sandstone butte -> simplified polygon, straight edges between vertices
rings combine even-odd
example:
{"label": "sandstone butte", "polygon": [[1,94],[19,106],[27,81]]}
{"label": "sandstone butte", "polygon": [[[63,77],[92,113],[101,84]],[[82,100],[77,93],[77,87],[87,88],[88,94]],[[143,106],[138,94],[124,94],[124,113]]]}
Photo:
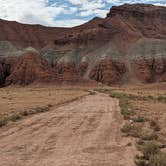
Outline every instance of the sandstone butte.
{"label": "sandstone butte", "polygon": [[65,83],[91,83],[98,82],[109,85],[116,84],[139,83],[143,83],[162,82],[166,81],[166,7],[141,4],[125,4],[121,6],[113,6],[110,10],[105,18],[95,18],[83,25],[71,28],[56,28],[46,27],[39,25],[27,25],[9,21],[0,20],[0,85],[20,84],[25,85],[37,82],[53,82],[58,84]]}

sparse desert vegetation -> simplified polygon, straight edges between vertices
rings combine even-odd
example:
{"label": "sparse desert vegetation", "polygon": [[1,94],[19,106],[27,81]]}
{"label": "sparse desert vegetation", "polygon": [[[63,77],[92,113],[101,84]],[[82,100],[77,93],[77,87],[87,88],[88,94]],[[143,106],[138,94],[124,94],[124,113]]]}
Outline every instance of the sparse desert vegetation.
{"label": "sparse desert vegetation", "polygon": [[[116,0],[112,1],[104,0],[69,0],[61,1],[51,0],[25,1],[13,0],[11,4],[8,0],[0,0],[1,4],[0,27],[0,166],[100,166],[166,166],[166,0]],[[54,23],[58,27],[53,27]]]}
{"label": "sparse desert vegetation", "polygon": [[[68,137],[68,138],[72,136],[74,140],[78,140],[80,136],[91,135],[90,137],[86,137],[87,140],[92,137],[99,140],[97,147],[90,147],[82,149],[85,152],[89,154],[98,154],[101,150],[103,155],[110,152],[112,154],[117,152],[120,145],[124,150],[124,144],[126,145],[123,153],[127,159],[131,156],[131,162],[139,166],[165,166],[166,144],[166,125],[166,111],[165,113],[166,105],[164,100],[166,92],[166,89],[157,89],[157,94],[154,87],[149,89],[144,90],[144,86],[142,87],[132,89],[127,87],[123,88],[112,87],[103,87],[102,89],[90,87],[89,88],[77,87],[58,87],[49,85],[51,86],[8,87],[0,90],[1,98],[0,103],[2,108],[0,112],[0,127],[4,126],[9,122],[19,122],[14,125],[12,123],[1,129],[4,131],[11,127],[14,126],[19,129],[23,124],[31,130],[30,135],[31,138],[31,132],[41,132],[44,137],[41,139],[39,134],[35,135],[36,139],[40,138],[42,142],[45,136],[43,132],[42,126],[49,129],[53,128],[52,132],[47,131],[47,135],[46,139],[51,139],[52,143],[47,145],[49,148],[57,144],[55,136],[66,141],[66,136],[64,139],[64,132]],[[122,141],[121,144],[117,143],[110,147],[106,144],[110,142],[109,138],[117,139]],[[57,135],[55,131],[59,132],[64,126],[65,130],[61,131],[61,135]],[[44,113],[24,119],[23,118],[38,113]],[[94,134],[98,130],[101,135],[99,137]],[[79,101],[74,101],[76,100],[83,97],[81,96],[88,96]],[[34,141],[36,145],[40,143],[32,138],[31,141]],[[12,135],[12,139],[15,140],[16,135]],[[27,141],[25,145],[32,146]],[[119,158],[118,154],[116,157],[116,163]],[[21,131],[17,133],[22,137]],[[2,140],[6,143],[5,138]],[[84,142],[78,141],[79,144]],[[111,135],[113,131],[115,135]],[[15,152],[14,146],[12,150]],[[112,157],[110,161],[114,161]],[[41,120],[38,123],[38,118]],[[64,124],[69,123],[69,126]],[[73,147],[73,142],[70,146]],[[19,158],[19,155],[14,156]],[[22,122],[18,120],[23,119]],[[52,135],[53,132],[56,135]],[[61,151],[61,145],[59,151]]]}
{"label": "sparse desert vegetation", "polygon": [[0,91],[0,107],[1,105],[0,114],[0,127],[6,125],[8,121],[12,121],[14,122],[22,118],[33,114],[40,113],[48,111],[53,107],[55,107],[62,104],[73,101],[79,98],[88,94],[92,94],[93,92],[87,90],[76,88],[63,87],[63,88],[49,85],[51,86],[41,86],[21,87],[11,87],[1,88]]}
{"label": "sparse desert vegetation", "polygon": [[[42,162],[46,165],[69,165],[74,166],[73,163],[85,165],[106,165],[121,165],[122,162],[126,165],[134,166],[135,147],[132,139],[122,137],[121,132],[121,125],[124,121],[118,106],[118,100],[101,93],[93,92],[92,88],[87,89],[83,88],[72,88],[68,89],[52,87],[42,88],[35,88],[25,87],[28,89],[17,89],[14,91],[17,98],[16,91],[24,93],[26,100],[24,98],[24,103],[28,102],[32,102],[27,108],[31,108],[32,105],[34,109],[26,109],[20,112],[16,111],[14,115],[10,112],[8,112],[8,118],[13,122],[1,128],[0,129],[0,137],[1,141],[0,148],[0,160],[2,165],[10,165],[10,163],[17,165],[22,165],[26,162],[27,165],[31,165],[35,160],[35,165],[41,165]],[[57,107],[55,103],[59,101],[60,104],[63,101],[68,103]],[[34,105],[34,100],[40,101],[40,105]],[[25,116],[34,114],[36,115],[23,118]],[[60,101],[64,95],[66,100],[61,100]],[[81,97],[79,96],[84,96],[79,100],[75,100]],[[29,94],[32,96],[28,96],[27,93]],[[27,157],[30,157],[27,161]],[[10,158],[7,161],[6,158]],[[14,92],[12,91],[10,95]],[[39,112],[44,112],[37,114]]]}
{"label": "sparse desert vegetation", "polygon": [[144,85],[136,87],[132,87],[118,88],[97,89],[97,91],[108,94],[113,98],[118,98],[120,103],[121,113],[126,121],[125,125],[121,129],[125,136],[134,137],[136,141],[136,146],[140,154],[141,151],[141,155],[136,156],[136,165],[141,166],[166,166],[166,161],[164,157],[166,154],[166,114],[166,93],[165,84],[153,84],[151,85]]}

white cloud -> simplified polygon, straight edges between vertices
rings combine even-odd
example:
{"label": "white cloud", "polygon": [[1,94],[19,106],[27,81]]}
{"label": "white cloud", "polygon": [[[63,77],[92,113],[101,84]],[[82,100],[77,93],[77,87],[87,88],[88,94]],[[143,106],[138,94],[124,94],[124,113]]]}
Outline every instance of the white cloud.
{"label": "white cloud", "polygon": [[68,20],[64,20],[60,21],[62,20],[55,21],[56,25],[59,27],[72,27],[80,25],[87,22],[89,20],[77,19],[72,19]]}
{"label": "white cloud", "polygon": [[[111,7],[111,5],[119,5],[125,3],[146,3],[150,2],[156,5],[159,5],[166,6],[166,0],[64,0],[11,0],[0,0],[0,18],[3,19],[21,22],[23,23],[36,24],[40,24],[48,26],[65,26],[70,27],[81,24],[89,20],[85,20],[84,17],[88,17],[89,19],[93,16],[105,17],[107,12],[109,12],[105,9]],[[49,2],[52,2],[52,5],[48,5]],[[71,20],[68,15],[72,16]],[[69,5],[70,2],[73,5]],[[69,3],[64,3],[68,1]],[[110,3],[110,6],[105,6],[109,5]],[[61,17],[56,17],[59,16]]]}
{"label": "white cloud", "polygon": [[166,0],[102,0],[109,3],[117,4],[116,5],[127,3],[147,3],[156,4],[164,6],[166,5]]}
{"label": "white cloud", "polygon": [[48,0],[0,0],[0,8],[1,6],[0,13],[0,18],[8,20],[15,20],[23,23],[36,24],[40,24],[50,26],[56,26],[55,17],[60,14],[64,14],[73,13],[77,11],[77,8],[71,7],[67,7],[63,5],[59,6],[54,3],[54,5],[48,6],[47,4]]}
{"label": "white cloud", "polygon": [[165,6],[166,8],[166,4],[156,3],[154,3],[154,5],[159,6]]}
{"label": "white cloud", "polygon": [[105,17],[107,12],[105,9],[104,10],[106,4],[105,3],[103,0],[67,0],[74,5],[78,5],[77,6],[79,5],[79,10],[81,11],[77,14],[83,17],[86,17],[91,15],[95,15],[101,17]]}
{"label": "white cloud", "polygon": [[85,10],[80,12],[79,15],[83,17],[85,17],[91,15],[95,15],[99,17],[105,17],[106,15],[107,12],[108,14],[108,10],[101,9],[97,9],[95,10]]}

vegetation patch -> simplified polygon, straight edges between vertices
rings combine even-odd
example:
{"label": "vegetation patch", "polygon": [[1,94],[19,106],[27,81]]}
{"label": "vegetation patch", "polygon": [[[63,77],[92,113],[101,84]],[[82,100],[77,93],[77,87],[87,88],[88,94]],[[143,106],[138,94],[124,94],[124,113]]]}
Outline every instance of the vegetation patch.
{"label": "vegetation patch", "polygon": [[133,121],[139,123],[145,122],[145,118],[141,116],[136,116],[138,117],[133,118]]}
{"label": "vegetation patch", "polygon": [[166,164],[166,153],[160,151],[159,145],[157,143],[153,142],[148,142],[144,144],[143,144],[141,148],[141,153],[142,151],[143,156],[136,156],[136,158],[135,162],[137,166],[165,166]]}
{"label": "vegetation patch", "polygon": [[97,89],[95,90],[102,93],[106,93],[111,95],[109,96],[113,98],[123,99],[127,99],[136,101],[139,100],[144,101],[148,101],[152,100],[150,101],[155,101],[159,102],[166,103],[166,96],[161,96],[161,95],[157,97],[151,95],[147,95],[145,96],[141,95],[129,94],[121,92],[116,92],[112,90],[106,89]]}
{"label": "vegetation patch", "polygon": [[142,151],[143,155],[146,160],[149,160],[151,156],[158,154],[160,150],[158,145],[154,142],[147,142],[147,144],[146,142],[142,148]]}
{"label": "vegetation patch", "polygon": [[34,108],[30,110],[21,111],[17,113],[13,114],[10,116],[4,119],[0,119],[0,127],[2,127],[6,125],[9,121],[15,122],[23,118],[23,117],[39,113],[43,113],[49,111],[49,107],[38,107]]}
{"label": "vegetation patch", "polygon": [[21,117],[21,116],[18,112],[17,114],[13,114],[9,119],[14,122],[22,118]]}
{"label": "vegetation patch", "polygon": [[6,119],[0,119],[0,127],[2,127],[6,125],[7,123]]}
{"label": "vegetation patch", "polygon": [[121,113],[123,116],[125,120],[127,120],[131,118],[131,116],[135,115],[134,114],[134,113],[131,108],[131,107],[127,101],[120,101],[120,105]]}
{"label": "vegetation patch", "polygon": [[[48,104],[45,106],[38,107],[37,105],[35,108],[32,108],[20,111],[17,111],[11,115],[10,113],[6,118],[6,115],[4,119],[3,115],[1,118],[0,116],[0,127],[1,127],[5,126],[8,122],[13,121],[11,122],[15,122],[27,116],[28,116],[39,113],[43,113],[49,111],[50,111],[50,110],[53,106],[57,107],[62,105],[65,104],[75,101],[82,98],[83,97],[87,95],[93,95],[97,94],[93,91],[82,90],[78,90],[83,94],[81,94],[78,92],[73,92],[73,96],[71,92],[75,90],[59,90],[61,93],[60,92],[59,97],[61,99],[57,99],[61,101],[58,102],[55,102],[55,105],[49,104]],[[67,95],[65,95],[66,91],[68,92]],[[49,97],[51,96],[49,93]],[[58,92],[58,90],[56,91]],[[66,96],[66,100],[65,98]],[[55,100],[57,100],[56,98]]]}
{"label": "vegetation patch", "polygon": [[142,140],[147,141],[157,140],[158,139],[158,135],[156,133],[152,133],[150,134],[143,134],[141,138]]}
{"label": "vegetation patch", "polygon": [[157,121],[153,120],[151,120],[150,123],[151,128],[155,131],[160,131],[160,126],[159,126]]}
{"label": "vegetation patch", "polygon": [[141,128],[133,124],[127,123],[122,127],[121,132],[122,130],[122,132],[127,134],[127,136],[137,137],[141,137],[142,133],[142,132]]}
{"label": "vegetation patch", "polygon": [[[126,134],[126,136],[136,137],[137,141],[137,147],[138,149],[141,153],[141,155],[137,156],[135,162],[137,166],[166,166],[166,153],[162,152],[161,149],[161,140],[159,139],[159,135],[158,131],[160,131],[160,127],[158,121],[154,119],[149,120],[149,117],[145,118],[142,114],[139,113],[140,110],[133,105],[133,101],[138,101],[155,102],[166,103],[166,97],[164,96],[158,96],[158,97],[150,95],[143,96],[143,92],[139,95],[132,94],[128,94],[123,92],[116,92],[111,90],[105,89],[103,89],[98,91],[109,94],[111,96],[110,97],[119,99],[120,106],[121,110],[121,113],[126,121],[126,122],[121,129],[122,132]],[[136,111],[139,110],[138,112]]]}
{"label": "vegetation patch", "polygon": [[157,154],[150,156],[149,162],[149,166],[166,166],[166,153],[160,153],[158,154]]}
{"label": "vegetation patch", "polygon": [[166,96],[158,96],[157,99],[160,103],[161,102],[166,103]]}
{"label": "vegetation patch", "polygon": [[67,103],[72,102],[90,94],[92,95],[94,94],[92,90],[90,91],[91,90],[88,91],[85,87],[84,89],[80,88],[74,88],[58,87],[50,85],[48,86],[49,85],[40,87],[33,86],[31,87],[15,87],[9,88],[11,87],[3,88],[0,92],[0,103],[1,107],[0,112],[0,127],[4,126],[10,121],[14,122],[19,120],[27,116],[29,116],[38,113],[42,113],[51,110],[52,107],[58,107],[62,105]]}

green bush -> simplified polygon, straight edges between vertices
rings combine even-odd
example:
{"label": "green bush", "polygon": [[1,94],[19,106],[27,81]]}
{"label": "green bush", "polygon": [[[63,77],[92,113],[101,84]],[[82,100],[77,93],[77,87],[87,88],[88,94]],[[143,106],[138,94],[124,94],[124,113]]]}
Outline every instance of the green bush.
{"label": "green bush", "polygon": [[164,96],[158,96],[157,99],[160,103],[161,102],[166,103],[166,97]]}
{"label": "green bush", "polygon": [[160,131],[160,128],[157,122],[158,121],[152,120],[151,119],[150,124],[151,128],[155,131]]}
{"label": "green bush", "polygon": [[28,111],[24,110],[26,111],[24,111],[19,113],[23,116],[28,116],[29,115]]}
{"label": "green bush", "polygon": [[6,125],[7,121],[4,119],[0,119],[0,127],[2,127]]}
{"label": "green bush", "polygon": [[36,110],[33,112],[37,113],[41,113],[49,111],[49,108],[47,107],[37,107],[33,110]]}
{"label": "green bush", "polygon": [[89,95],[95,95],[97,93],[94,91],[89,91]]}
{"label": "green bush", "polygon": [[156,143],[152,142],[148,142],[146,143],[145,143],[142,149],[143,154],[145,159],[149,160],[151,156],[158,154],[160,150],[159,151],[159,147]]}
{"label": "green bush", "polygon": [[144,122],[145,121],[144,117],[139,116],[135,118],[132,120],[135,122],[141,123],[139,122]]}
{"label": "green bush", "polygon": [[120,106],[121,108],[121,113],[124,117],[125,120],[130,119],[130,115],[131,115],[130,111],[129,111],[127,106],[126,105],[122,105]]}
{"label": "green bush", "polygon": [[166,166],[166,153],[159,153],[161,154],[152,155],[150,158],[149,162],[149,166]]}
{"label": "green bush", "polygon": [[10,118],[10,120],[15,122],[16,121],[20,119],[21,119],[21,115],[19,114],[13,114]]}
{"label": "green bush", "polygon": [[135,164],[138,166],[148,166],[147,162],[148,161],[143,159],[139,159],[135,161]]}
{"label": "green bush", "polygon": [[121,114],[122,114],[125,120],[127,120],[131,118],[131,116],[133,116],[135,114],[134,111],[131,110],[131,107],[127,101],[120,101]]}
{"label": "green bush", "polygon": [[121,132],[122,130],[122,132],[127,134],[128,136],[137,137],[141,137],[142,133],[142,132],[141,128],[135,125],[134,125],[127,123],[122,127]]}
{"label": "green bush", "polygon": [[154,133],[150,134],[148,134],[142,135],[141,139],[144,140],[148,141],[157,140],[158,139],[158,135]]}

